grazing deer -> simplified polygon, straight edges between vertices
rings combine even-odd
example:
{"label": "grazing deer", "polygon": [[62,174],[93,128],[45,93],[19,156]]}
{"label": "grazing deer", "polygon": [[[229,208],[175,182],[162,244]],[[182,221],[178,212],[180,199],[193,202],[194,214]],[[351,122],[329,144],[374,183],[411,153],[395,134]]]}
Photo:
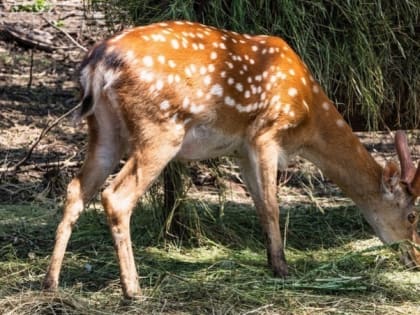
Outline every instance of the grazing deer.
{"label": "grazing deer", "polygon": [[[81,171],[69,184],[63,218],[57,229],[54,249],[44,285],[48,289],[56,289],[63,258],[72,228],[87,202],[93,197],[116,166],[123,154],[128,153],[129,158],[114,180],[102,193],[102,201],[110,227],[120,267],[120,276],[124,295],[131,298],[141,294],[130,236],[130,216],[138,200],[171,160],[200,160],[226,155],[236,156],[240,165],[243,178],[255,204],[267,242],[268,262],[276,276],[286,276],[288,272],[279,226],[279,210],[276,195],[276,176],[278,168],[285,168],[289,158],[297,154],[313,162],[349,196],[361,208],[366,219],[384,243],[406,240],[416,243],[420,242],[417,230],[418,215],[414,208],[415,199],[420,195],[420,167],[416,169],[410,157],[405,133],[397,132],[396,145],[401,164],[401,176],[398,165],[390,161],[383,168],[373,159],[317,83],[304,63],[283,40],[277,37],[244,35],[191,22],[168,22],[130,29],[98,44],[88,53],[81,66],[82,105],[78,117],[88,119],[89,139],[87,156]],[[407,264],[420,264],[420,253],[411,245],[404,254]]]}

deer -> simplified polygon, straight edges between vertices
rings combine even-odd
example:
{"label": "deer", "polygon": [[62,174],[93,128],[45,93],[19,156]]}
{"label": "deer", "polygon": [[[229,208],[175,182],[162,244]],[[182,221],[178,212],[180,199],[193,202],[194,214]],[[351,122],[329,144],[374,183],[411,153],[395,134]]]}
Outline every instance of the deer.
{"label": "deer", "polygon": [[127,157],[126,162],[109,185],[102,191],[101,200],[110,229],[118,261],[123,294],[127,299],[142,296],[130,236],[130,219],[137,202],[171,160],[194,161],[230,155],[238,161],[243,180],[253,200],[266,242],[267,260],[275,277],[287,277],[288,271],[279,224],[279,209],[277,197],[277,171],[286,168],[290,159],[299,156],[312,162],[348,196],[352,199],[382,242],[386,244],[402,241],[409,242],[401,255],[403,263],[413,267],[420,265],[420,253],[416,247],[420,240],[417,230],[418,216],[414,203],[420,194],[420,166],[415,166],[410,155],[406,134],[401,131],[396,131],[395,144],[400,164],[390,160],[383,166],[376,162],[352,130],[301,59],[283,39],[275,36],[242,34],[189,21],[169,21],[127,29],[95,45],[87,54],[80,66],[81,101],[77,119],[86,119],[88,127],[88,141],[86,158],[80,171],[68,184],[63,216],[57,228],[54,247],[43,287],[48,290],[56,290],[66,248],[74,226],[85,206],[101,188],[107,178],[114,170],[123,156]]}

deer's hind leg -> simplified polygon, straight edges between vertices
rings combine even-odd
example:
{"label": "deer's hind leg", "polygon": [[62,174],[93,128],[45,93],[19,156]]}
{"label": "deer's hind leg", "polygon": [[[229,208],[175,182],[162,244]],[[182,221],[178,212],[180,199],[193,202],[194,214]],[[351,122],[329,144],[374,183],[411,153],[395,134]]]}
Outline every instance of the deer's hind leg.
{"label": "deer's hind leg", "polygon": [[50,290],[54,290],[58,287],[59,276],[66,248],[71,235],[72,229],[88,201],[93,198],[95,194],[103,184],[108,176],[116,166],[122,154],[124,144],[118,132],[114,129],[108,127],[109,125],[104,120],[112,118],[104,113],[96,115],[92,115],[88,117],[89,135],[89,140],[86,159],[78,175],[72,179],[67,188],[67,193],[63,216],[56,231],[55,243],[48,270],[43,283],[44,289]]}
{"label": "deer's hind leg", "polygon": [[149,123],[147,127],[149,134],[154,135],[153,139],[145,140],[134,140],[132,151],[128,160],[111,184],[104,191],[102,195],[102,200],[112,235],[117,256],[120,268],[120,277],[124,295],[128,298],[136,298],[141,294],[135,262],[132,247],[130,232],[130,220],[132,212],[138,200],[159,175],[164,168],[175,156],[179,151],[183,136],[172,131],[162,132],[159,127]]}

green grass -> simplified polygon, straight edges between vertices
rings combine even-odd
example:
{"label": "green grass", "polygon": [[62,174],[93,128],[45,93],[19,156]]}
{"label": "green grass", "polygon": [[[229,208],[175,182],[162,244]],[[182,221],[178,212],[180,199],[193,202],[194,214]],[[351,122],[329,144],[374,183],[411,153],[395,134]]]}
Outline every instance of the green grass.
{"label": "green grass", "polygon": [[37,13],[44,12],[48,11],[51,7],[51,5],[49,1],[43,0],[37,0],[33,1],[29,1],[24,3],[26,4],[19,4],[12,6],[12,10],[16,12],[30,12]]}
{"label": "green grass", "polygon": [[91,208],[83,214],[75,228],[67,251],[61,277],[59,292],[55,294],[40,292],[40,285],[49,261],[60,210],[53,204],[0,205],[0,309],[7,314],[203,314],[275,314],[373,314],[420,313],[418,298],[420,291],[420,274],[402,269],[394,252],[387,247],[380,245],[357,211],[353,207],[334,204],[324,207],[324,215],[310,205],[285,208],[282,219],[287,223],[287,256],[291,274],[286,280],[273,278],[267,267],[263,242],[254,209],[247,203],[226,202],[223,220],[216,219],[217,206],[203,207],[199,201],[187,200],[184,210],[188,213],[196,211],[200,216],[200,231],[189,241],[158,241],[162,229],[155,214],[146,203],[134,213],[132,224],[134,250],[144,296],[143,301],[125,301],[121,295],[118,266],[104,215],[101,211]]}

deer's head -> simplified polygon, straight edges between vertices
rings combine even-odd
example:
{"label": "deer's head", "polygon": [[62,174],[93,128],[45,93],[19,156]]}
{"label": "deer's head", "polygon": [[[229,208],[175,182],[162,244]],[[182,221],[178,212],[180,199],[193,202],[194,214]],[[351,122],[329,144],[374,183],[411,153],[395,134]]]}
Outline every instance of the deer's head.
{"label": "deer's head", "polygon": [[420,161],[417,169],[414,165],[409,151],[406,134],[401,131],[396,131],[395,144],[400,162],[400,169],[395,162],[389,162],[385,165],[382,176],[382,190],[383,200],[381,208],[368,219],[383,242],[390,243],[407,240],[408,242],[400,247],[403,253],[402,260],[408,267],[420,266],[420,238],[417,231],[417,226],[419,218],[419,211],[415,205],[416,200],[420,195]]}

